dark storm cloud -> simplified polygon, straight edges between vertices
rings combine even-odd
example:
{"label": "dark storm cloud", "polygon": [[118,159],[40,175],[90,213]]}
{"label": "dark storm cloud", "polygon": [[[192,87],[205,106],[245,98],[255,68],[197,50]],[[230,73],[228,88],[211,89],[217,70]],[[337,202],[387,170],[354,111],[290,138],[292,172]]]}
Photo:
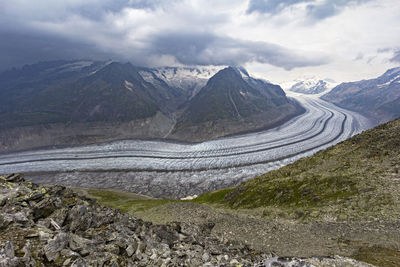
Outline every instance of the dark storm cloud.
{"label": "dark storm cloud", "polygon": [[42,0],[14,0],[12,1],[0,3],[0,10],[18,10],[18,12],[29,17],[35,17],[35,14],[28,14],[35,11],[38,12],[37,16],[44,17],[48,17],[61,18],[72,13],[88,17],[92,19],[96,19],[101,18],[101,16],[110,12],[118,12],[125,8],[146,9],[155,9],[155,8],[181,1],[182,0],[94,0],[77,1],[71,0],[56,1]]}
{"label": "dark storm cloud", "polygon": [[315,19],[319,20],[327,18],[335,15],[340,12],[341,6],[336,4],[331,1],[328,1],[323,4],[317,5],[308,5],[307,7],[307,11],[308,15]]}
{"label": "dark storm cloud", "polygon": [[[100,0],[97,5],[90,4],[83,1],[81,6],[75,6],[71,7],[71,9],[66,12],[66,15],[74,14],[78,14],[89,19],[94,20],[102,19],[103,16],[109,12],[113,13],[121,11],[124,8],[129,6],[129,0],[116,0],[112,1],[108,0]],[[145,6],[138,2],[137,8],[145,8]]]}
{"label": "dark storm cloud", "polygon": [[286,1],[276,0],[250,0],[247,11],[247,13],[257,12],[261,13],[265,13],[273,15],[279,13],[286,8],[301,3],[309,3],[306,7],[307,16],[313,19],[317,20],[321,20],[335,15],[339,13],[347,6],[355,5],[365,3],[373,0],[325,0],[321,2],[317,2],[314,0],[290,0]]}
{"label": "dark storm cloud", "polygon": [[310,2],[315,1],[313,0],[289,0],[285,1],[277,0],[250,0],[248,6],[247,13],[257,12],[273,14],[278,13],[281,11],[285,8],[299,3]]}
{"label": "dark storm cloud", "polygon": [[15,67],[40,61],[64,59],[88,59],[107,60],[111,58],[120,59],[119,55],[103,52],[92,45],[87,43],[77,42],[64,39],[49,35],[42,34],[18,33],[0,31],[0,35],[2,39],[0,43],[0,71]]}
{"label": "dark storm cloud", "polygon": [[[34,2],[26,0],[16,0],[11,4],[0,3],[0,70],[42,60],[65,59],[85,59],[106,60],[111,58],[118,60],[130,60],[135,64],[148,66],[160,64],[166,57],[174,62],[189,65],[241,65],[251,62],[266,63],[289,70],[298,67],[315,66],[327,63],[327,58],[296,51],[271,43],[241,40],[214,33],[212,28],[225,21],[226,17],[193,11],[187,15],[185,8],[180,14],[180,19],[186,23],[177,22],[168,28],[164,27],[164,21],[158,19],[160,15],[170,20],[169,10],[164,12],[163,8],[178,0],[171,1],[161,0],[154,1],[134,0],[90,0],[84,1],[66,0],[61,2],[44,0],[38,0]],[[137,12],[121,12],[126,8],[134,10],[145,9]],[[136,16],[143,20],[136,21]],[[141,34],[138,38],[136,32]]]}
{"label": "dark storm cloud", "polygon": [[[125,0],[131,7],[141,9],[154,9],[161,6],[173,4],[172,3],[180,2],[183,0]],[[122,1],[124,0],[119,0]]]}
{"label": "dark storm cloud", "polygon": [[305,56],[299,53],[274,44],[263,42],[255,42],[239,40],[228,37],[217,36],[212,34],[202,33],[197,34],[195,33],[186,34],[180,33],[168,33],[155,36],[152,42],[152,47],[151,54],[170,55],[174,57],[181,63],[189,65],[242,65],[249,62],[267,63],[276,66],[289,70],[297,67],[314,66],[325,64],[330,60],[328,58],[316,56]]}
{"label": "dark storm cloud", "polygon": [[319,4],[311,4],[307,6],[307,12],[309,16],[317,20],[321,20],[335,15],[339,13],[347,6],[357,5],[368,2],[373,0],[325,0],[323,3]]}
{"label": "dark storm cloud", "polygon": [[15,66],[46,60],[63,59],[87,59],[106,60],[110,58],[120,60],[131,60],[134,64],[143,65],[150,65],[155,62],[149,62],[148,59],[156,57],[171,56],[179,63],[187,65],[241,65],[250,62],[268,63],[288,70],[299,67],[322,65],[328,62],[327,58],[314,56],[308,57],[277,45],[263,42],[255,42],[239,40],[227,37],[218,36],[210,33],[187,33],[171,32],[150,36],[145,47],[138,49],[132,46],[130,52],[114,53],[109,49],[102,49],[94,43],[72,40],[41,33],[32,34],[24,33],[18,33],[0,32],[4,41],[0,43],[0,64],[0,71]]}

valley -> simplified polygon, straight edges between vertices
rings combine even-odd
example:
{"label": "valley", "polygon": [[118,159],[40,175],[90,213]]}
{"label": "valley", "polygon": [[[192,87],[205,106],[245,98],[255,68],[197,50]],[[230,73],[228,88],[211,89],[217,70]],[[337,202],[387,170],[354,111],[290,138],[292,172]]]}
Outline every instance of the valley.
{"label": "valley", "polygon": [[5,154],[0,155],[0,173],[25,172],[36,182],[95,188],[118,189],[157,197],[180,198],[239,184],[243,181],[290,163],[349,138],[353,135],[371,127],[369,120],[358,114],[335,106],[316,97],[290,93],[306,110],[305,114],[295,117],[282,125],[272,129],[221,138],[200,143],[189,143],[169,141],[145,140],[125,140],[93,145],[69,147],[54,149],[45,149]]}
{"label": "valley", "polygon": [[0,267],[40,266],[109,267],[273,267],[400,267],[400,33],[400,0],[328,0],[164,1],[122,0],[60,1],[41,0],[37,1],[0,1]]}

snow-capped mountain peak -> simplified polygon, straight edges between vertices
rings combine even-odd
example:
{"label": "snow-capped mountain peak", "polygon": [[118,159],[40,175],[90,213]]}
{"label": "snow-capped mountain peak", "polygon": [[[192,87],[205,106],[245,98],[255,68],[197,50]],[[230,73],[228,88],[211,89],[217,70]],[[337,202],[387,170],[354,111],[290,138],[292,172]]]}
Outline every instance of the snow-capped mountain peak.
{"label": "snow-capped mountain peak", "polygon": [[161,68],[157,68],[153,69],[155,74],[160,78],[168,81],[172,81],[182,79],[193,78],[204,79],[208,79],[221,69],[222,68],[212,67],[159,67]]}
{"label": "snow-capped mountain peak", "polygon": [[337,85],[337,83],[331,79],[318,79],[314,77],[310,78],[309,78],[302,80],[296,80],[289,90],[292,91],[305,94],[318,94],[326,91],[331,89]]}

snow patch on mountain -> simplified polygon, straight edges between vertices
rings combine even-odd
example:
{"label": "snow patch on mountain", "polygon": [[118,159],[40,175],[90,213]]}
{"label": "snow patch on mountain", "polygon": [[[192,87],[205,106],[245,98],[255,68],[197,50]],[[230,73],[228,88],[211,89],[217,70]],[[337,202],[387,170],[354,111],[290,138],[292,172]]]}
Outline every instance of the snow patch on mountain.
{"label": "snow patch on mountain", "polygon": [[91,66],[95,63],[94,61],[80,60],[82,61],[65,62],[65,64],[61,64],[54,67],[46,68],[43,73],[48,73],[46,74],[53,73],[61,73],[74,72],[78,72],[82,70],[84,68]]}
{"label": "snow patch on mountain", "polygon": [[[167,83],[171,87],[177,88],[182,91],[186,94],[191,98],[199,92],[201,88],[205,86],[209,78],[210,78],[223,68],[221,67],[206,67],[201,66],[197,67],[163,67],[151,69],[151,71],[158,79],[162,80]],[[141,76],[150,83],[154,83],[155,77],[151,77],[147,74]]]}
{"label": "snow patch on mountain", "polygon": [[88,74],[90,75],[87,76],[90,76],[96,73],[105,67],[114,62],[115,62],[114,60],[110,60],[108,61],[107,61],[102,64],[95,70]]}
{"label": "snow patch on mountain", "polygon": [[132,92],[133,92],[133,84],[130,82],[126,80],[124,81],[125,87],[126,89]]}
{"label": "snow patch on mountain", "polygon": [[394,82],[395,82],[399,83],[400,81],[400,75],[396,76],[388,81],[388,82],[380,84],[377,85],[377,87],[381,88],[389,85]]}
{"label": "snow patch on mountain", "polygon": [[139,71],[139,73],[141,76],[145,81],[150,83],[153,84],[158,82],[154,75],[151,71]]}
{"label": "snow patch on mountain", "polygon": [[61,72],[65,72],[78,71],[86,67],[92,66],[91,65],[95,62],[91,61],[78,61],[76,62],[65,64],[59,67],[60,71]]}
{"label": "snow patch on mountain", "polygon": [[389,69],[384,75],[386,76],[390,76],[397,73],[400,73],[400,67],[396,67],[396,68]]}
{"label": "snow patch on mountain", "polygon": [[255,85],[259,84],[261,82],[265,84],[273,84],[269,81],[261,78],[255,78],[251,77],[247,71],[244,67],[233,67],[233,68],[242,78],[244,80],[247,82],[252,84]]}
{"label": "snow patch on mountain", "polygon": [[248,80],[250,77],[247,71],[247,70],[242,67],[235,67],[234,69],[239,73],[244,80]]}
{"label": "snow patch on mountain", "polygon": [[[139,73],[144,80],[149,83],[153,85],[156,88],[161,89],[165,88],[162,86],[165,85],[163,81],[156,76],[151,70],[143,70],[139,71]],[[147,87],[146,85],[143,86]]]}

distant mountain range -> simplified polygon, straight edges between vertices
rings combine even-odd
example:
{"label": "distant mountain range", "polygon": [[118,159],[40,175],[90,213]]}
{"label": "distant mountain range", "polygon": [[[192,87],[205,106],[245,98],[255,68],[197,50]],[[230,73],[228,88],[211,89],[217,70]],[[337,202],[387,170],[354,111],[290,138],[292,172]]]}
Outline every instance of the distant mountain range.
{"label": "distant mountain range", "polygon": [[173,67],[153,68],[137,67],[130,63],[81,61],[53,61],[27,65],[20,69],[13,69],[0,74],[0,151],[54,145],[66,145],[98,142],[130,138],[168,138],[186,141],[199,141],[222,136],[274,126],[303,112],[302,108],[296,103],[288,99],[280,87],[261,80],[252,78],[244,69],[231,67],[223,69],[203,67],[195,68],[181,68]]}
{"label": "distant mountain range", "polygon": [[400,117],[400,67],[389,70],[377,78],[368,80],[364,80],[356,82],[343,83],[335,87],[328,93],[322,96],[322,99],[329,101],[345,108],[359,112],[370,118],[375,119],[376,124],[386,122]]}
{"label": "distant mountain range", "polygon": [[335,83],[335,81],[328,79],[320,80],[322,79],[308,78],[310,79],[305,79],[301,81],[297,81],[294,85],[293,84],[289,90],[295,92],[306,94],[317,94],[322,93],[328,90],[333,88],[337,83]]}

